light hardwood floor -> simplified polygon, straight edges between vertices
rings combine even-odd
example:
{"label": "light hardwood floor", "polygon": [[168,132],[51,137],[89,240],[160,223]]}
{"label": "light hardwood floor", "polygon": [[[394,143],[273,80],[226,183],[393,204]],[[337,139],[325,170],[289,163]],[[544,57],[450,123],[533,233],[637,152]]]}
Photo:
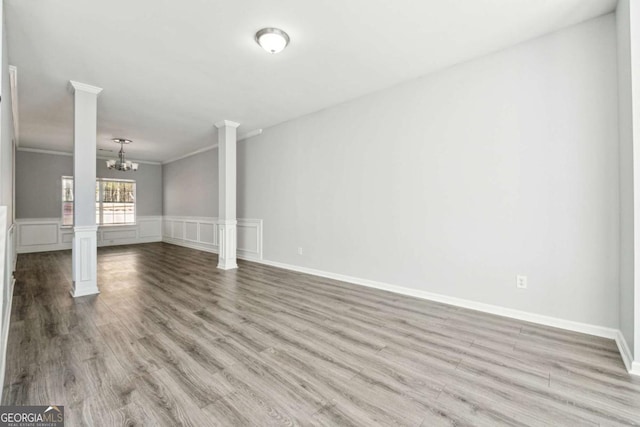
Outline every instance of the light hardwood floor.
{"label": "light hardwood floor", "polygon": [[242,261],[238,271],[217,271],[217,255],[160,243],[99,249],[99,297],[70,298],[70,251],[19,255],[12,314],[3,404],[64,404],[68,426],[177,425],[209,426],[316,425],[345,426],[403,425],[412,426],[467,425],[640,425],[640,379],[627,375],[614,341],[550,328]]}

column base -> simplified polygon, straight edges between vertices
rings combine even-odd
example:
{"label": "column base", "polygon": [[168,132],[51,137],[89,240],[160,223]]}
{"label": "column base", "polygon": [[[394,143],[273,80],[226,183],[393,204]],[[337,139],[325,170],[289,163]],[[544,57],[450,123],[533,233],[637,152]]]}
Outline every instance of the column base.
{"label": "column base", "polygon": [[224,270],[238,269],[236,255],[237,220],[226,220],[224,221],[220,221],[218,225],[219,260],[217,268]]}
{"label": "column base", "polygon": [[98,294],[99,290],[97,284],[97,226],[78,226],[74,228],[74,235],[72,245],[72,277],[73,281],[71,293],[72,297],[77,297]]}

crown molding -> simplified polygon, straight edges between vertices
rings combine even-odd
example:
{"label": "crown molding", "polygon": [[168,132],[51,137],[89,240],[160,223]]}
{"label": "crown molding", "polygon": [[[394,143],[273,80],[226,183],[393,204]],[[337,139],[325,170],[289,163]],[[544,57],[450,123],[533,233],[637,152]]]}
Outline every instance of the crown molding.
{"label": "crown molding", "polygon": [[259,135],[262,134],[263,130],[262,128],[259,128],[241,135],[239,136],[238,137],[237,141],[240,141],[248,139]]}
{"label": "crown molding", "polygon": [[102,88],[95,86],[71,80],[69,82],[70,88],[74,91],[79,91],[91,93],[97,95],[103,90]]}
{"label": "crown molding", "polygon": [[17,67],[9,64],[10,90],[12,109],[13,122],[14,134],[15,146],[18,147],[19,145],[19,117],[18,100],[17,77]]}
{"label": "crown molding", "polygon": [[197,154],[198,154],[212,150],[218,147],[218,144],[212,144],[214,145],[207,146],[203,148],[193,151],[183,155],[166,160],[161,163],[164,165],[193,156]]}
{"label": "crown molding", "polygon": [[[69,152],[39,149],[33,148],[23,147],[19,147],[16,151],[23,152],[29,152],[43,154],[64,156],[73,157],[73,153]],[[133,162],[143,164],[157,165],[161,165],[162,163],[157,161],[153,161],[130,159],[126,159]],[[108,160],[116,157],[97,156],[96,159],[99,160]]]}
{"label": "crown molding", "polygon": [[18,146],[17,151],[22,152],[27,152],[43,154],[56,155],[64,156],[68,156],[72,157],[74,153],[51,150],[33,148],[23,147],[19,147]]}
{"label": "crown molding", "polygon": [[215,122],[215,126],[216,128],[227,127],[231,127],[235,128],[239,127],[240,123],[228,120],[223,120],[216,123]]}
{"label": "crown molding", "polygon": [[[190,152],[186,154],[163,161],[162,162],[163,165],[171,163],[198,154],[217,148],[218,144],[217,143],[212,145]],[[242,141],[262,134],[263,129],[257,129],[238,136],[237,141]]]}
{"label": "crown molding", "polygon": [[[188,153],[163,161],[152,161],[127,159],[131,161],[143,164],[160,165],[168,164],[198,154],[217,148],[218,144],[216,143]],[[67,152],[34,148],[22,147],[17,147],[17,151],[31,152],[35,153],[68,156],[73,156],[73,152]],[[238,136],[237,141],[242,141],[262,134],[264,129],[257,129]],[[113,157],[99,156],[96,159],[104,160],[108,160]]]}

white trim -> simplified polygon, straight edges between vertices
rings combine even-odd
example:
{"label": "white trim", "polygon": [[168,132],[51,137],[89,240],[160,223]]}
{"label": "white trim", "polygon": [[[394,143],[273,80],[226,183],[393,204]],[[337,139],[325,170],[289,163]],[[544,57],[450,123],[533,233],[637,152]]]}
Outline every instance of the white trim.
{"label": "white trim", "polygon": [[10,88],[10,92],[12,104],[12,112],[14,132],[14,137],[16,148],[19,144],[19,115],[18,102],[17,73],[17,67],[9,64]]}
{"label": "white trim", "polygon": [[321,277],[323,277],[395,293],[447,304],[497,315],[568,330],[616,340],[619,331],[616,329],[568,320],[538,314],[469,300],[390,284],[308,268],[263,259],[252,261],[271,266]]}
{"label": "white trim", "polygon": [[[143,164],[158,165],[165,165],[171,163],[202,153],[218,148],[218,143],[204,147],[188,153],[162,161],[155,161],[132,159],[128,159],[134,162]],[[16,143],[16,151],[55,155],[68,156],[73,157],[73,153],[71,152],[60,151],[25,147],[19,147]],[[256,129],[256,130],[243,134],[238,137],[237,141],[242,141],[262,134],[263,129]],[[113,157],[103,156],[97,156],[96,159],[101,160],[109,160]]]}
{"label": "white trim", "polygon": [[203,148],[190,152],[186,154],[163,161],[162,164],[164,165],[193,156],[197,154],[203,153],[214,149],[218,147],[218,143],[213,145],[207,146]]}
{"label": "white trim", "polygon": [[[188,248],[210,253],[218,254],[219,252],[216,246],[200,243],[193,242],[179,239],[176,239],[165,237],[164,236],[162,242],[174,245]],[[238,259],[242,259],[248,261],[259,262],[254,257],[243,255],[240,251],[236,254]]]}
{"label": "white trim", "polygon": [[[167,164],[205,152],[211,150],[218,148],[218,143],[199,149],[177,157],[171,158],[162,162],[163,165]],[[263,133],[263,129],[259,128],[254,130],[238,136],[237,139],[238,142],[257,136]]]}
{"label": "white trim", "polygon": [[218,254],[217,245],[208,244],[204,243],[191,241],[183,239],[178,239],[165,236],[162,238],[162,242],[184,247],[199,250],[206,252]]}
{"label": "white trim", "polygon": [[[16,219],[16,254],[64,250],[71,250],[74,227],[70,226],[62,226],[61,218],[38,218],[34,219]],[[162,216],[137,216],[136,224],[97,226],[97,247],[156,242],[162,241]],[[51,240],[36,241],[38,236],[44,237],[43,231],[49,231]],[[34,234],[32,229],[31,237],[25,238],[25,233],[30,227],[37,227],[38,232]]]}
{"label": "white trim", "polygon": [[1,339],[3,352],[0,356],[1,357],[0,366],[0,380],[4,385],[8,347],[8,339],[10,327],[10,323],[12,310],[12,305],[13,293],[15,285],[16,280],[12,279],[10,286],[11,288],[8,294],[7,309],[2,324],[4,328]]}
{"label": "white trim", "polygon": [[[249,260],[255,260],[262,259],[263,242],[263,221],[259,219],[240,218],[230,221],[221,221],[214,217],[167,216],[163,216],[162,241],[169,243],[218,254],[221,234],[219,226],[226,224],[236,227],[236,238],[239,232],[245,233],[243,238],[239,244],[236,240],[236,257]],[[187,224],[197,223],[197,241],[187,237]],[[206,236],[202,231],[205,226],[207,230]],[[241,246],[246,242],[249,246]],[[245,240],[247,238],[252,240]]]}
{"label": "white trim", "polygon": [[65,152],[59,151],[49,150],[33,148],[23,147],[19,147],[16,151],[23,152],[29,152],[42,154],[57,155],[73,157],[73,153],[69,152]]}
{"label": "white trim", "polygon": [[99,87],[71,80],[69,82],[70,88],[74,91],[80,91],[98,95],[103,89]]}
{"label": "white trim", "polygon": [[[16,151],[23,152],[29,152],[41,154],[56,155],[74,157],[72,152],[59,151],[42,149],[25,147],[16,147]],[[143,164],[158,165],[162,165],[162,163],[158,161],[139,160],[135,159],[128,159],[134,162]],[[114,157],[98,156],[97,155],[96,160],[109,160]]]}
{"label": "white trim", "polygon": [[216,122],[214,126],[219,129],[219,128],[223,127],[227,127],[238,128],[240,125],[240,123],[228,120],[221,120],[223,121]]}
{"label": "white trim", "polygon": [[98,225],[88,225],[86,226],[73,226],[73,231],[76,232],[97,232],[98,228]]}
{"label": "white trim", "polygon": [[254,130],[238,136],[237,141],[242,141],[262,134],[263,132],[263,128],[259,128]]}
{"label": "white trim", "polygon": [[[189,222],[191,221],[209,223],[214,224],[218,221],[216,217],[210,217],[188,216],[174,216],[166,215],[161,218],[166,221],[185,221]],[[251,220],[250,218],[246,220]]]}
{"label": "white trim", "polygon": [[633,374],[640,375],[640,371],[636,372],[633,372],[633,358],[629,347],[624,336],[620,330],[618,330],[615,339],[618,348],[625,366],[628,371]]}

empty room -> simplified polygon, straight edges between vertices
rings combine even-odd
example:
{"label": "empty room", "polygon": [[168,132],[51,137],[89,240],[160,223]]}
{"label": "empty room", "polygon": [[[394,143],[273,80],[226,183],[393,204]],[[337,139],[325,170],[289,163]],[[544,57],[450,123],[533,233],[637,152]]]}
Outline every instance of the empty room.
{"label": "empty room", "polygon": [[640,424],[640,0],[319,0],[126,1],[122,0],[1,0],[0,153],[0,427],[121,426],[609,426]]}

